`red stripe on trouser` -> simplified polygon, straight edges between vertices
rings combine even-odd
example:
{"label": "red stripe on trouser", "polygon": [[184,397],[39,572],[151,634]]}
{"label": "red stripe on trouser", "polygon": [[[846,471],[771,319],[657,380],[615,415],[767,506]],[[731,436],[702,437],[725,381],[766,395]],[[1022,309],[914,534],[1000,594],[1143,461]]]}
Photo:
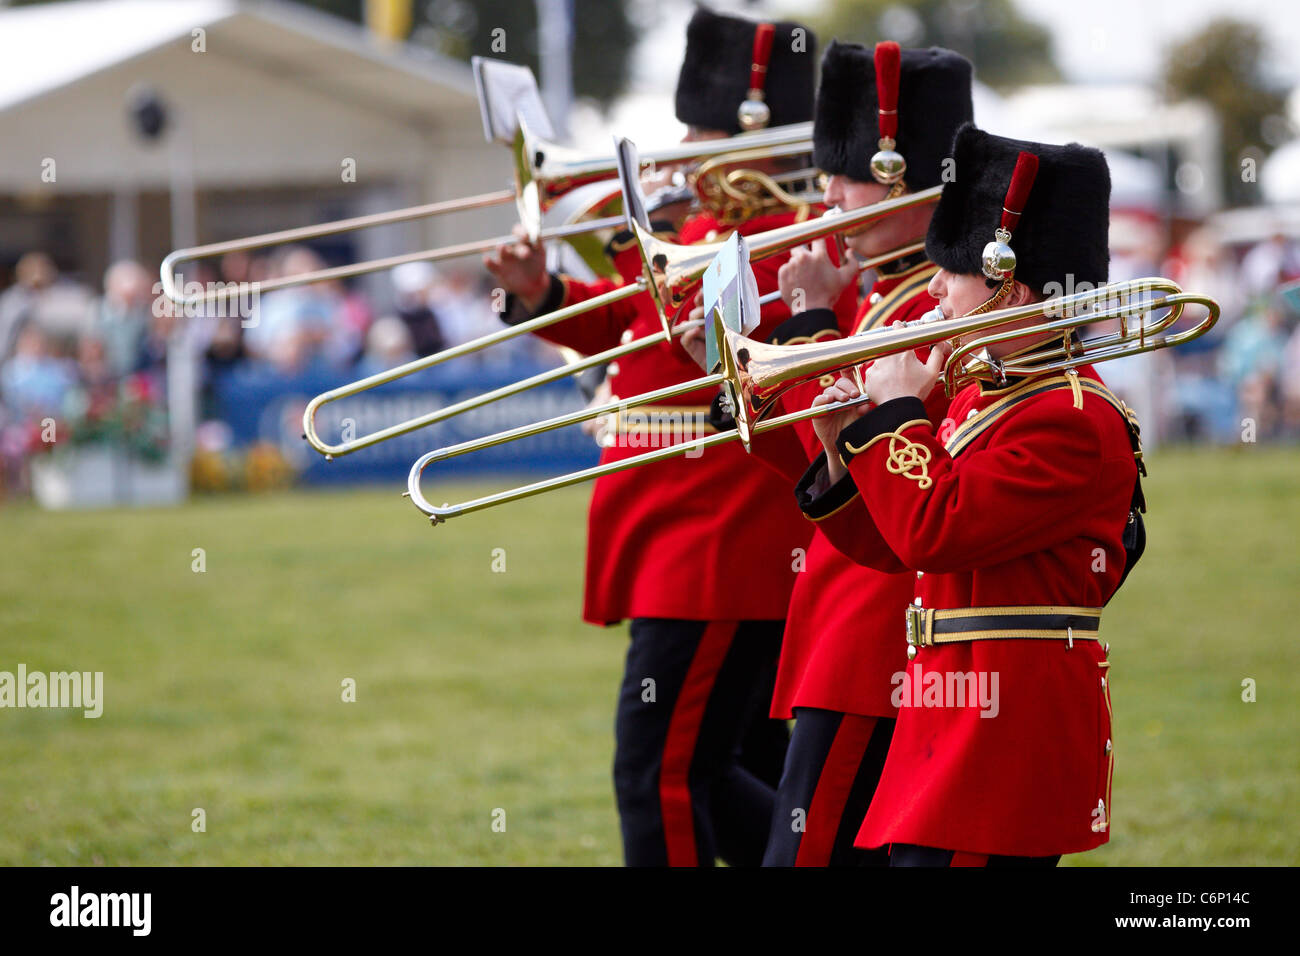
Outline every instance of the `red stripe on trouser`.
{"label": "red stripe on trouser", "polygon": [[949,867],[987,867],[989,858],[987,854],[981,854],[958,851],[954,851]]}
{"label": "red stripe on trouser", "polygon": [[664,745],[659,786],[661,809],[669,866],[693,867],[698,865],[698,860],[689,776],[700,727],[716,677],[725,659],[738,626],[736,622],[710,622],[706,626],[676,700]]}
{"label": "red stripe on trouser", "polygon": [[844,809],[876,725],[876,718],[845,714],[842,718],[818,778],[805,822],[806,829],[800,841],[794,866],[828,867]]}

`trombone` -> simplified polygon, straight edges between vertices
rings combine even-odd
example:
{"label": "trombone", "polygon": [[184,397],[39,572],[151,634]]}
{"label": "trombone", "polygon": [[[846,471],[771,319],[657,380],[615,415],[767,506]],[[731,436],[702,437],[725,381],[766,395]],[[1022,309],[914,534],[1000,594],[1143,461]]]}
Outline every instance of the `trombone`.
{"label": "trombone", "polygon": [[[493,402],[679,337],[686,327],[670,321],[669,308],[678,316],[697,289],[708,266],[725,242],[682,245],[663,240],[651,233],[647,217],[638,219],[629,218],[643,255],[643,275],[625,285],[578,303],[323,393],[310,400],[303,413],[303,436],[315,450],[331,459],[438,422]],[[647,291],[653,295],[664,329],[594,355],[388,427],[335,444],[323,441],[316,430],[315,415],[323,406],[525,334],[540,331],[572,317]],[[937,202],[942,187],[934,188],[847,212],[832,210],[818,218],[749,236],[751,259],[762,259],[799,245],[866,224],[908,208]],[[858,263],[861,269],[868,269],[923,249],[923,242],[913,242]],[[643,208],[643,198],[627,174],[638,167],[632,152],[624,163],[624,204]],[[661,399],[685,394],[693,389],[674,385],[671,394],[658,394]]]}
{"label": "trombone", "polygon": [[[542,215],[573,190],[606,181],[610,189],[599,193],[587,209],[597,209],[619,195],[616,156],[590,157],[535,137],[520,116],[512,147],[515,186],[482,194],[175,250],[165,257],[159,270],[164,294],[177,305],[193,307],[210,301],[239,296],[247,291],[242,283],[186,295],[176,281],[182,265],[207,258],[380,226],[514,203],[531,240],[567,240],[624,224],[623,216],[610,216],[542,229]],[[780,151],[781,155],[811,152],[811,122],[737,135],[729,139],[684,143],[645,153],[641,167],[680,163],[734,163],[726,157],[734,152],[745,158]],[[344,279],[419,261],[434,262],[482,253],[515,239],[512,235],[472,241],[268,279],[254,284],[258,293],[300,285]],[[743,171],[732,171],[732,181],[744,181]],[[784,176],[785,181],[811,171],[804,170]],[[718,196],[726,198],[729,192],[718,189]]]}
{"label": "trombone", "polygon": [[[1050,300],[981,314],[944,319],[933,312],[919,320],[869,331],[851,338],[793,346],[770,345],[747,337],[727,326],[716,309],[712,320],[721,358],[721,371],[681,384],[431,451],[415,461],[409,474],[407,496],[434,525],[455,517],[739,439],[748,451],[753,438],[768,431],[867,402],[866,397],[766,418],[780,394],[796,385],[888,355],[974,335],[947,358],[941,381],[951,396],[961,385],[976,381],[1005,382],[1008,378],[1057,372],[1125,356],[1172,347],[1202,335],[1219,320],[1219,303],[1207,296],[1186,292],[1166,278],[1144,278]],[[737,427],[711,435],[456,504],[433,505],[421,491],[423,471],[437,462],[567,426],[624,409],[660,402],[698,389],[722,385]],[[987,347],[995,342],[1060,333],[1062,341],[1002,361],[991,357]],[[1189,303],[1206,308],[1204,320],[1184,330],[1166,335]],[[1074,335],[1082,327],[1111,320],[1118,320],[1118,330],[1083,340]],[[999,326],[1028,319],[1040,320],[1031,326],[982,335]]]}

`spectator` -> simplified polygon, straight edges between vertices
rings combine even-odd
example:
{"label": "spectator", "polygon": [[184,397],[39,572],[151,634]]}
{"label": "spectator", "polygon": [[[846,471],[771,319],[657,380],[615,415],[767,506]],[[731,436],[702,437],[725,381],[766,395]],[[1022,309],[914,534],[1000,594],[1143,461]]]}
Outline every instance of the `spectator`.
{"label": "spectator", "polygon": [[401,319],[395,316],[384,316],[374,322],[367,333],[365,353],[358,366],[358,374],[362,376],[372,375],[412,361],[418,357],[413,348],[411,335],[408,325]]}
{"label": "spectator", "polygon": [[1281,402],[1282,360],[1288,337],[1284,309],[1276,299],[1264,309],[1241,320],[1229,332],[1220,355],[1220,374],[1237,395],[1240,415],[1244,418],[1254,420],[1258,438],[1271,437],[1278,428],[1281,418]]}
{"label": "spectator", "polygon": [[80,384],[88,389],[100,389],[106,387],[112,387],[121,376],[114,368],[109,357],[108,347],[102,339],[89,335],[82,338],[79,344],[77,364],[78,380]]}
{"label": "spectator", "polygon": [[109,267],[104,276],[104,295],[99,307],[94,332],[105,350],[107,366],[113,375],[120,377],[135,371],[141,363],[145,341],[152,323],[152,278],[138,262],[123,259]]}
{"label": "spectator", "polygon": [[1268,240],[1259,243],[1244,256],[1240,270],[1242,282],[1247,294],[1253,297],[1270,296],[1283,282],[1300,277],[1300,253],[1282,232],[1277,232]]}
{"label": "spectator", "polygon": [[81,334],[89,330],[94,320],[94,299],[90,291],[80,284],[60,276],[52,259],[44,253],[34,252],[24,255],[16,265],[16,284],[0,296],[0,363],[13,352],[20,330],[29,322],[36,323],[46,334],[49,347],[69,355]]}
{"label": "spectator", "polygon": [[397,315],[406,325],[410,333],[412,345],[418,357],[430,355],[442,350],[447,344],[439,316],[431,309],[430,300],[437,273],[433,265],[427,262],[414,262],[404,264],[393,269],[392,278],[395,293]]}
{"label": "spectator", "polygon": [[61,414],[69,391],[76,384],[77,376],[71,363],[52,354],[49,337],[38,325],[32,323],[25,326],[19,334],[14,353],[0,368],[0,395],[10,410],[21,416],[36,418]]}
{"label": "spectator", "polygon": [[331,365],[341,368],[351,367],[363,354],[366,335],[373,317],[368,300],[359,292],[349,289],[341,282],[332,282],[325,286],[324,293],[334,297],[336,304],[335,316],[324,344],[324,355]]}
{"label": "spectator", "polygon": [[453,266],[446,269],[433,291],[433,298],[443,322],[443,328],[448,346],[458,345],[499,330],[501,325],[491,308],[490,290],[484,290],[476,280],[476,272],[462,266]]}
{"label": "spectator", "polygon": [[[297,374],[321,353],[323,344],[329,337],[337,317],[338,293],[320,285],[306,285],[271,292],[261,296],[258,323],[245,329],[245,345],[251,355],[269,363],[285,374]],[[274,274],[281,276],[319,270],[325,267],[323,260],[313,251],[304,247],[293,247],[283,254]]]}
{"label": "spectator", "polygon": [[0,363],[4,362],[13,353],[19,334],[30,319],[43,292],[53,284],[58,271],[50,257],[40,252],[30,252],[20,258],[15,269],[15,284],[0,296]]}
{"label": "spectator", "polygon": [[[1206,350],[1221,343],[1229,328],[1241,314],[1244,306],[1241,271],[1235,264],[1233,254],[1221,243],[1214,229],[1203,226],[1190,233],[1182,245],[1180,256],[1171,258],[1166,264],[1166,271],[1158,274],[1168,275],[1184,289],[1191,289],[1214,298],[1222,308],[1221,320],[1198,343],[1196,350]],[[1176,360],[1180,360],[1189,353],[1181,349],[1174,351]]]}

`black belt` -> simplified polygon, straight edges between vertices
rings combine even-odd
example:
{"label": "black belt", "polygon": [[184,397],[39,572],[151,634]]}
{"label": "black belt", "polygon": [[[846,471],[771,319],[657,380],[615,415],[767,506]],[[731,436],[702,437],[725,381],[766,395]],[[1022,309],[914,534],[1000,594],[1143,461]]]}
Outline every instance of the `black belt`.
{"label": "black belt", "polygon": [[1074,640],[1098,640],[1101,608],[1046,606],[1022,606],[943,609],[939,611],[909,604],[906,615],[908,658],[915,658],[918,648],[941,644],[993,639],[1059,639],[1072,644]]}

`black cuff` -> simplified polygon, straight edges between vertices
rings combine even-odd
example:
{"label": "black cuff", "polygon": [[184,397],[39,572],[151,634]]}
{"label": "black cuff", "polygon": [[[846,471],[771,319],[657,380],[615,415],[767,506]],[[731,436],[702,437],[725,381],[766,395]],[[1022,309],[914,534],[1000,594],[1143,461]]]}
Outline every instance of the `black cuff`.
{"label": "black cuff", "polygon": [[818,521],[832,514],[850,502],[859,492],[851,476],[847,474],[840,480],[828,488],[819,488],[824,482],[827,466],[827,458],[824,452],[814,460],[796,485],[795,494],[799,507],[808,518]]}
{"label": "black cuff", "polygon": [[838,320],[834,311],[828,308],[816,308],[797,313],[784,321],[771,333],[768,340],[770,344],[779,345],[789,344],[793,340],[813,341],[818,334],[831,330],[837,338],[839,334]]}
{"label": "black cuff", "polygon": [[925,405],[919,398],[908,396],[893,399],[873,408],[864,415],[844,428],[837,439],[837,446],[842,461],[847,465],[855,455],[847,448],[850,444],[860,449],[878,436],[893,432],[906,423],[918,420],[929,420]]}
{"label": "black cuff", "polygon": [[722,405],[723,395],[720,391],[710,404],[708,414],[708,422],[717,432],[733,430],[736,426],[734,418],[730,413],[723,410]]}
{"label": "black cuff", "polygon": [[547,294],[535,312],[530,312],[514,293],[508,293],[504,310],[501,316],[503,322],[508,325],[517,325],[530,320],[535,317],[556,310],[561,307],[565,294],[564,284],[557,275],[549,274],[550,283]]}

